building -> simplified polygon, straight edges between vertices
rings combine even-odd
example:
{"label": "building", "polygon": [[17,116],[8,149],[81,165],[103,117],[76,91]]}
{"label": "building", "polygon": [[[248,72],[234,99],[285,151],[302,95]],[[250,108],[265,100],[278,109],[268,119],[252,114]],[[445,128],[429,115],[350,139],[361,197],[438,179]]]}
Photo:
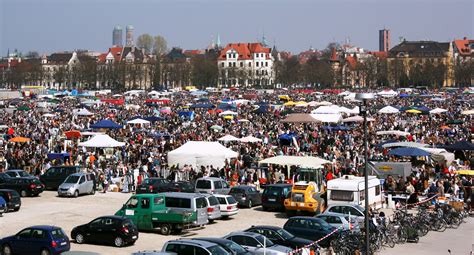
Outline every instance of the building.
{"label": "building", "polygon": [[260,43],[231,43],[221,50],[217,60],[219,73],[218,82],[218,87],[247,87],[254,86],[261,87],[273,85],[275,80],[275,73],[273,69],[274,59],[272,55],[272,49],[264,46]]}
{"label": "building", "polygon": [[463,39],[459,40],[454,40],[453,43],[454,56],[455,60],[458,60],[462,62],[464,61],[473,60],[474,58],[474,39],[469,39],[465,37]]}
{"label": "building", "polygon": [[390,48],[390,30],[386,29],[381,29],[383,30],[379,30],[379,51],[384,52],[388,52]]}
{"label": "building", "polygon": [[134,46],[134,34],[133,36],[134,31],[134,27],[131,25],[127,25],[126,28],[126,46],[129,47]]}
{"label": "building", "polygon": [[[427,86],[453,86],[453,48],[451,42],[419,41],[403,41],[390,50],[387,57],[387,66],[389,83],[394,86],[418,85]],[[431,72],[424,71],[429,67]]]}
{"label": "building", "polygon": [[465,37],[460,40],[453,40],[454,62],[454,70],[455,81],[456,85],[461,86],[472,86],[474,83],[474,39],[469,39]]}
{"label": "building", "polygon": [[123,31],[121,27],[119,26],[115,26],[117,27],[114,27],[112,38],[112,45],[118,47],[122,47],[123,45]]}

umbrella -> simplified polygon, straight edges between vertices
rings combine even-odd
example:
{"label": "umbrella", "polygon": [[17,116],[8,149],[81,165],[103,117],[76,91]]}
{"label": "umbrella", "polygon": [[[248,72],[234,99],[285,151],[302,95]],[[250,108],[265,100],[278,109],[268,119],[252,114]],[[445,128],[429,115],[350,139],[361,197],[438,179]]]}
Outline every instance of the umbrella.
{"label": "umbrella", "polygon": [[409,134],[411,133],[397,130],[389,130],[387,131],[377,131],[376,134],[379,135],[391,135],[406,136],[411,135]]}
{"label": "umbrella", "polygon": [[67,139],[76,138],[80,138],[81,136],[81,132],[77,130],[72,130],[64,132],[65,135]]}
{"label": "umbrella", "polygon": [[145,117],[144,120],[146,120],[150,122],[163,121],[164,119],[164,118],[157,116],[148,116],[150,117]]}
{"label": "umbrella", "polygon": [[226,111],[219,113],[219,116],[234,115],[238,115],[238,114],[237,112],[229,111]]}
{"label": "umbrella", "polygon": [[28,142],[32,139],[24,137],[23,137],[18,136],[18,137],[11,138],[9,141],[11,142],[15,142],[22,143]]}
{"label": "umbrella", "polygon": [[251,122],[249,120],[245,119],[239,119],[238,122]]}
{"label": "umbrella", "polygon": [[292,101],[290,101],[283,104],[285,106],[292,106],[296,105],[296,103]]}
{"label": "umbrella", "polygon": [[136,119],[135,119],[127,121],[127,124],[149,124],[150,122],[150,121],[138,118]]}
{"label": "umbrella", "polygon": [[393,113],[397,113],[401,112],[396,108],[391,106],[386,106],[384,107],[377,112],[380,113],[389,114]]}
{"label": "umbrella", "polygon": [[209,128],[215,131],[222,131],[223,129],[223,127],[218,125],[214,125]]}
{"label": "umbrella", "polygon": [[231,141],[240,141],[240,139],[234,136],[228,134],[218,139],[218,141],[230,142]]}
{"label": "umbrella", "polygon": [[474,176],[474,170],[459,170],[455,172],[456,174],[461,175],[467,175]]}
{"label": "umbrella", "polygon": [[447,122],[445,123],[447,124],[461,124],[465,123],[461,120],[451,120]]}
{"label": "umbrella", "polygon": [[47,113],[42,115],[44,117],[55,117],[55,115],[53,114]]}
{"label": "umbrella", "polygon": [[394,149],[389,152],[389,155],[400,156],[402,157],[407,156],[412,156],[416,157],[421,156],[429,156],[430,154],[430,153],[421,149],[412,147],[410,148],[398,148]]}
{"label": "umbrella", "polygon": [[470,142],[466,141],[460,141],[455,143],[444,147],[445,149],[450,150],[466,150],[473,151],[474,149],[474,144]]}
{"label": "umbrella", "polygon": [[201,108],[208,109],[215,108],[215,106],[211,104],[194,104],[189,107],[191,108]]}
{"label": "umbrella", "polygon": [[[343,119],[342,122],[363,122],[364,118],[361,116],[357,116],[359,115],[355,116],[354,116]],[[375,121],[375,119],[373,118],[368,117],[367,120],[368,122]]]}
{"label": "umbrella", "polygon": [[251,136],[244,137],[240,139],[241,142],[248,143],[253,143],[262,142],[262,139],[257,138],[250,135]]}
{"label": "umbrella", "polygon": [[123,128],[123,126],[116,123],[110,120],[102,120],[98,122],[92,125],[91,124],[91,128],[102,129],[100,128],[107,129],[119,129]]}
{"label": "umbrella", "polygon": [[231,115],[227,115],[222,117],[224,118],[223,119],[229,120],[233,120],[233,116]]}
{"label": "umbrella", "polygon": [[70,154],[68,153],[49,153],[48,155],[47,153],[47,158],[52,160],[55,159],[64,159],[66,157],[70,157]]}
{"label": "umbrella", "polygon": [[422,111],[414,109],[410,109],[405,112],[410,113],[418,114],[422,113]]}
{"label": "umbrella", "polygon": [[428,112],[431,114],[437,114],[447,112],[448,110],[440,108],[436,108]]}

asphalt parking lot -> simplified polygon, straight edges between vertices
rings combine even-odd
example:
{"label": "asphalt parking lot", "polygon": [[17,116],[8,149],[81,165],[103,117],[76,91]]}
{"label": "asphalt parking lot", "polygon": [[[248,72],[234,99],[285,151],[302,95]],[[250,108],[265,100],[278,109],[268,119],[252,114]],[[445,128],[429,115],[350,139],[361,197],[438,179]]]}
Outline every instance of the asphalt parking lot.
{"label": "asphalt parking lot", "polygon": [[[22,199],[22,206],[19,212],[5,214],[0,220],[0,237],[11,235],[28,226],[45,224],[61,226],[69,236],[73,227],[86,223],[99,216],[114,214],[129,198],[130,194],[116,193],[97,193],[93,196],[81,196],[77,198],[62,198],[56,196],[57,192],[47,191],[42,193],[39,197]],[[89,244],[78,245],[72,242],[71,254],[128,254],[142,250],[159,250],[166,241],[183,237],[196,237],[200,236],[219,237],[233,231],[242,230],[254,225],[272,225],[283,226],[287,219],[284,213],[262,211],[260,207],[255,207],[251,209],[241,209],[237,215],[227,220],[218,220],[202,229],[192,230],[179,236],[174,235],[166,236],[155,233],[140,233],[138,241],[132,246],[117,248],[110,246],[88,245]],[[419,244],[410,244],[398,245],[392,249],[384,249],[381,254],[448,254],[448,248],[455,254],[469,254],[474,240],[474,218],[469,218],[467,223],[462,224],[457,230],[449,229],[441,233],[431,232],[420,240]]]}

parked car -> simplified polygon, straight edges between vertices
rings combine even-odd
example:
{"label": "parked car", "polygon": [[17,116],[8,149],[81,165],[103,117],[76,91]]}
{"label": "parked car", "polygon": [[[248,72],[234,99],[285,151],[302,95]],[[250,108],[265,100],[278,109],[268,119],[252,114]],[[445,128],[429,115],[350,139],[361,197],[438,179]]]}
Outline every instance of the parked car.
{"label": "parked car", "polygon": [[236,215],[239,211],[238,207],[238,203],[233,196],[229,195],[214,194],[215,198],[216,197],[219,202],[220,209],[222,217],[227,218],[230,216]]}
{"label": "parked car", "polygon": [[71,239],[73,239],[79,244],[85,243],[112,244],[117,247],[121,247],[125,245],[133,245],[138,239],[138,229],[130,219],[119,216],[104,216],[95,219],[86,224],[75,227],[71,232]]}
{"label": "parked car", "polygon": [[341,227],[345,230],[350,230],[348,229],[360,230],[359,222],[358,221],[357,217],[354,217],[350,216],[351,219],[349,221],[349,215],[345,216],[341,214],[328,212],[324,212],[324,213],[317,215],[316,217],[321,219],[325,221],[332,226],[336,227],[337,228]]}
{"label": "parked car", "polygon": [[221,216],[220,205],[218,200],[214,195],[208,194],[202,194],[205,198],[206,199],[207,207],[208,218],[210,223],[214,222],[214,220],[221,218],[222,214]]}
{"label": "parked car", "polygon": [[21,199],[19,194],[17,191],[9,189],[0,189],[0,196],[3,197],[6,202],[8,210],[17,211],[20,209],[21,205]]}
{"label": "parked car", "polygon": [[11,189],[17,191],[22,197],[31,196],[36,196],[43,192],[44,186],[37,178],[31,177],[26,177],[16,178],[18,177],[13,178],[8,175],[4,173],[0,173],[0,189]]}
{"label": "parked car", "polygon": [[244,206],[250,208],[255,205],[260,205],[262,200],[261,198],[261,194],[257,191],[255,187],[246,185],[238,185],[240,186],[235,186],[230,190],[229,195],[231,195],[235,198],[239,205],[240,206]]}
{"label": "parked car", "polygon": [[195,191],[199,193],[221,194],[228,194],[230,190],[230,185],[224,180],[220,178],[216,177],[201,177],[203,178],[198,178],[195,183]]}
{"label": "parked car", "polygon": [[69,175],[64,181],[58,188],[58,196],[72,196],[77,197],[82,194],[95,194],[94,183],[93,177],[89,174],[80,172],[82,173],[77,173]]}
{"label": "parked car", "polygon": [[365,219],[364,215],[365,211],[365,209],[359,205],[343,204],[335,204],[328,206],[328,208],[324,211],[326,212],[336,214],[343,216],[348,216],[350,215],[352,219],[353,217],[357,219],[358,223],[363,225]]}
{"label": "parked car", "polygon": [[44,173],[44,174],[40,176],[40,181],[45,185],[45,189],[48,189],[57,190],[58,188],[64,181],[69,175],[80,172],[80,167],[78,166],[55,166],[50,168]]}
{"label": "parked car", "polygon": [[200,238],[193,238],[193,240],[199,240],[217,244],[221,246],[224,249],[231,254],[236,255],[249,255],[253,254],[240,245],[228,239],[220,238],[216,238],[202,237]]}
{"label": "parked car", "polygon": [[34,226],[23,229],[15,235],[4,238],[0,240],[1,254],[30,254],[53,255],[60,254],[70,250],[70,243],[69,239],[65,233],[61,228],[54,226],[40,225],[42,226]]}
{"label": "parked car", "polygon": [[188,255],[192,254],[207,255],[232,255],[228,252],[219,245],[209,242],[200,240],[184,239],[179,239],[177,240],[173,240],[166,242],[162,249],[162,252],[173,252],[179,255]]}
{"label": "parked car", "polygon": [[172,181],[171,183],[170,192],[178,192],[193,193],[195,192],[195,188],[194,185],[189,182],[181,181],[176,181],[178,182]]}
{"label": "parked car", "polygon": [[270,240],[264,236],[260,234],[251,232],[233,232],[223,237],[233,241],[242,246],[254,254],[263,255],[267,254],[268,255],[286,255],[293,251],[291,248],[275,244]]}
{"label": "parked car", "polygon": [[[283,228],[292,234],[298,237],[308,239],[314,241],[318,240],[331,232],[337,228],[330,225],[323,220],[318,218],[307,216],[295,216],[297,217],[292,217],[284,224]],[[322,241],[322,242],[318,244],[326,248],[329,244],[331,238],[327,238]]]}
{"label": "parked car", "polygon": [[274,210],[283,211],[285,210],[284,201],[291,193],[292,185],[290,184],[269,184],[271,185],[266,185],[264,190],[262,194],[262,208],[264,211],[269,210]]}
{"label": "parked car", "polygon": [[[253,226],[245,231],[246,232],[252,232],[257,233],[263,235],[273,242],[273,243],[288,247],[295,249],[303,247],[312,243],[313,241],[303,238],[297,237],[284,229],[276,226]],[[305,254],[309,254],[309,249],[307,249]]]}
{"label": "parked car", "polygon": [[4,173],[8,175],[13,178],[18,177],[34,177],[27,172],[21,169],[11,169],[4,172]]}
{"label": "parked car", "polygon": [[166,192],[170,191],[171,183],[169,180],[162,178],[150,177],[152,178],[148,178],[144,179],[142,183],[137,187],[136,192],[137,194],[146,193],[157,193]]}
{"label": "parked car", "polygon": [[177,255],[177,253],[173,252],[166,252],[146,250],[144,251],[140,251],[132,253],[132,255]]}

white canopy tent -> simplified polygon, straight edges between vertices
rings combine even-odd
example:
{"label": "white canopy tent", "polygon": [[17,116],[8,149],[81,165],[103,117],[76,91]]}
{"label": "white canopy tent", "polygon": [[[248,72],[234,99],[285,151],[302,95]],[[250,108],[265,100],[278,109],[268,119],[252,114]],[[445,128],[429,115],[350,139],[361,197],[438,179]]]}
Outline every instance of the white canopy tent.
{"label": "white canopy tent", "polygon": [[379,135],[393,135],[404,136],[411,135],[409,134],[411,133],[397,130],[389,130],[387,131],[377,131],[376,134]]}
{"label": "white canopy tent", "polygon": [[[363,122],[364,118],[361,116],[357,115],[355,116],[349,117],[342,120],[342,122]],[[368,122],[375,121],[375,119],[373,118],[368,117],[367,120]]]}
{"label": "white canopy tent", "polygon": [[293,165],[306,168],[314,168],[314,169],[323,167],[324,164],[332,163],[331,162],[324,159],[318,157],[306,156],[286,156],[280,155],[282,156],[278,156],[269,158],[259,161],[259,164],[273,164],[287,166],[291,166]]}
{"label": "white canopy tent", "polygon": [[377,93],[377,95],[384,97],[394,97],[399,94],[393,90],[389,89],[391,90],[384,90]]}
{"label": "white canopy tent", "polygon": [[340,114],[311,114],[309,115],[318,121],[325,123],[337,123],[341,121],[342,119],[342,115]]}
{"label": "white canopy tent", "polygon": [[241,142],[248,143],[255,143],[262,142],[262,139],[257,138],[250,135],[245,137],[244,137],[240,139]]}
{"label": "white canopy tent", "polygon": [[240,141],[240,139],[234,136],[228,134],[218,139],[218,141],[228,142],[235,141]]}
{"label": "white canopy tent", "polygon": [[431,110],[428,112],[431,114],[438,114],[448,112],[448,110],[440,108],[436,108]]}
{"label": "white canopy tent", "polygon": [[400,112],[397,108],[390,106],[386,106],[384,107],[378,111],[378,113],[389,114],[399,113]]}
{"label": "white canopy tent", "polygon": [[134,120],[127,121],[127,124],[149,124],[150,122],[150,121],[138,118],[136,119],[132,119]]}
{"label": "white canopy tent", "polygon": [[219,112],[219,116],[223,116],[234,115],[232,116],[238,115],[238,113],[233,111],[231,111],[227,110],[229,111],[224,111],[220,113]]}
{"label": "white canopy tent", "polygon": [[97,134],[87,141],[85,142],[79,143],[79,146],[83,147],[104,148],[122,147],[125,146],[125,142],[119,142],[109,136],[105,134]]}
{"label": "white canopy tent", "polygon": [[223,167],[226,159],[236,158],[239,154],[227,148],[221,144],[217,142],[194,141],[190,141],[178,148],[168,153],[168,165],[178,165],[181,167],[185,165],[190,165],[194,168],[202,166],[211,166],[219,168]]}
{"label": "white canopy tent", "polygon": [[73,112],[74,115],[79,116],[91,116],[95,114],[91,112],[84,108],[80,109],[75,109]]}
{"label": "white canopy tent", "polygon": [[384,148],[401,147],[405,147],[420,148],[429,147],[429,145],[427,144],[418,143],[414,142],[396,142],[392,143],[388,143],[381,146]]}

